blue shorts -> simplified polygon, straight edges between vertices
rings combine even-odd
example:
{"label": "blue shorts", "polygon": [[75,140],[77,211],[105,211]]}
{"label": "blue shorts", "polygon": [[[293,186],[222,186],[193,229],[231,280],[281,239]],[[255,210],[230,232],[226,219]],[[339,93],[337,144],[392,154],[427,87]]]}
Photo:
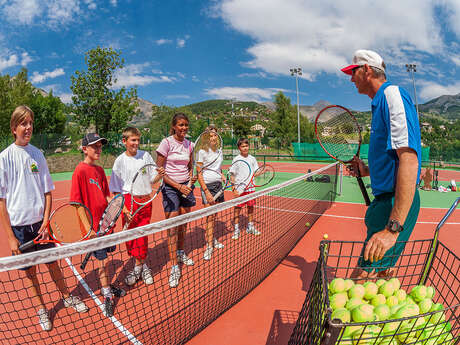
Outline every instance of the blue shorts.
{"label": "blue shorts", "polygon": [[108,256],[107,253],[112,252],[114,252],[116,248],[116,246],[112,246],[110,247],[109,247],[94,251],[92,254],[97,260],[101,261],[107,259]]}
{"label": "blue shorts", "polygon": [[[192,186],[192,192],[188,195],[186,197],[182,196],[182,192],[175,188],[165,183],[162,189],[163,203],[163,207],[165,212],[174,212],[179,211],[180,207],[188,208],[196,205],[196,201],[195,197],[193,193],[194,186]],[[182,183],[182,185],[187,185],[187,182]]]}
{"label": "blue shorts", "polygon": [[[31,225],[15,226],[11,227],[15,236],[21,245],[30,241],[34,239],[38,236],[38,231],[42,225],[42,221],[37,222]],[[39,243],[41,244],[36,244],[30,248],[24,251],[23,253],[32,252],[36,251],[55,247],[55,243]],[[28,270],[31,266],[25,267],[19,270]]]}
{"label": "blue shorts", "polygon": [[[213,196],[214,196],[223,189],[222,183],[219,181],[215,181],[217,182],[213,182],[206,184],[206,186],[211,194]],[[205,194],[205,192],[201,188],[202,204],[205,205],[208,203]],[[223,193],[214,201],[217,203],[223,202],[225,201],[224,197],[224,193]]]}

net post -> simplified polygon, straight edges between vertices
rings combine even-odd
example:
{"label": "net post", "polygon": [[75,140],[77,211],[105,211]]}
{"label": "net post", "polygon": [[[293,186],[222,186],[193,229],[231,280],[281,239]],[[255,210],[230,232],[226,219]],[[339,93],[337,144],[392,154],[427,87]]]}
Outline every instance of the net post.
{"label": "net post", "polygon": [[343,180],[343,165],[341,164],[339,164],[339,184],[338,195],[342,196]]}

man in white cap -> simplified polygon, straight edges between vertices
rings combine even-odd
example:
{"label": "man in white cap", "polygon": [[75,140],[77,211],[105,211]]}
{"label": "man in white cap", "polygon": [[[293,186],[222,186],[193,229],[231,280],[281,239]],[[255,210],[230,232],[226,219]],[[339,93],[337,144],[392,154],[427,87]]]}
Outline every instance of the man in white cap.
{"label": "man in white cap", "polygon": [[404,248],[416,223],[420,207],[420,199],[416,185],[419,180],[421,164],[421,141],[418,115],[415,107],[407,91],[388,82],[385,73],[386,66],[380,55],[370,50],[358,50],[354,53],[352,64],[340,70],[351,76],[351,80],[355,85],[359,93],[367,95],[372,99],[372,117],[368,161],[369,167],[356,157],[352,164],[353,171],[359,170],[362,176],[370,176],[372,192],[375,197],[366,212],[365,223],[367,227],[366,245],[352,276],[358,278],[391,277],[394,273],[394,267]]}

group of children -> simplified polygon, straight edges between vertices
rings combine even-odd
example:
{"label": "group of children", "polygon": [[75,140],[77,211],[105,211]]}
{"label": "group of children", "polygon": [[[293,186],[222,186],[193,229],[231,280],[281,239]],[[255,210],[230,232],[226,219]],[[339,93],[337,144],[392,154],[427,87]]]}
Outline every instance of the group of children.
{"label": "group of children", "polygon": [[[40,235],[44,238],[49,235],[45,228],[51,212],[53,183],[44,156],[40,150],[30,144],[33,128],[34,112],[26,106],[19,106],[12,113],[10,127],[15,140],[10,146],[0,153],[0,225],[5,232],[13,255],[20,254],[19,246]],[[132,219],[128,206],[132,197],[129,193],[133,176],[143,165],[154,162],[149,153],[139,149],[141,132],[132,126],[123,130],[123,143],[127,149],[115,160],[109,184],[103,168],[96,164],[107,141],[95,133],[87,133],[82,140],[84,160],[77,165],[72,177],[70,201],[82,203],[88,207],[93,217],[93,224],[97,224],[111,199],[111,195],[124,194],[125,203],[122,213],[122,224],[129,222],[129,229],[150,223],[153,208],[151,204],[146,206]],[[190,212],[196,201],[193,192],[194,184],[198,178],[204,207],[224,200],[223,194],[214,201],[214,197],[222,188],[222,182],[225,178],[221,170],[223,158],[221,152],[213,152],[212,144],[208,153],[220,155],[213,164],[214,174],[206,171],[193,177],[192,160],[193,143],[185,137],[189,128],[189,120],[185,114],[179,113],[172,117],[170,136],[162,140],[156,151],[158,171],[163,178],[162,201],[165,217],[169,218]],[[184,241],[186,224],[168,230],[168,250],[172,265],[169,280],[170,287],[177,287],[181,276],[179,264],[194,265],[194,261],[184,252]],[[151,272],[145,261],[148,250],[148,238],[144,237],[126,242],[127,253],[135,259],[135,266],[125,277],[126,286],[134,285],[140,278],[147,285],[154,283]],[[103,312],[106,317],[113,316],[113,296],[121,297],[127,293],[121,288],[110,284],[107,254],[116,250],[114,246],[92,252],[98,263],[98,269],[101,285],[101,293],[104,297]],[[34,306],[37,310],[39,323],[43,330],[50,331],[52,326],[41,292],[36,273],[36,266],[23,268],[25,275],[25,284],[29,291]],[[52,278],[62,295],[64,306],[73,308],[78,312],[86,312],[88,308],[81,299],[70,294],[62,272],[57,262],[49,262],[48,267]],[[247,234],[260,235],[253,222],[255,199],[234,207],[234,230],[232,239],[236,240],[240,237],[239,218],[242,206],[248,205],[248,221]],[[215,215],[208,216],[205,236],[206,246],[203,256],[204,260],[210,260],[214,249],[225,247],[214,236]],[[232,161],[245,160],[254,172],[258,167],[256,159],[250,155],[248,139],[238,140],[239,155]],[[51,243],[34,245],[29,251],[35,251],[55,246]],[[241,190],[233,189],[235,196],[252,193],[255,189]],[[217,135],[217,129],[210,125],[206,130]],[[203,154],[202,159],[208,159]]]}

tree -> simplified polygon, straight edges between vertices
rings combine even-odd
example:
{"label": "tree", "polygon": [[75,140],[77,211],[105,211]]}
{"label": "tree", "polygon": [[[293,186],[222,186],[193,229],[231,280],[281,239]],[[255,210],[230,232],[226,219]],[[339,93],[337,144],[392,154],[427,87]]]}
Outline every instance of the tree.
{"label": "tree", "polygon": [[247,137],[250,133],[251,131],[250,126],[251,128],[251,123],[246,118],[239,116],[234,116],[232,120],[233,123],[234,137],[239,138],[243,137]]}
{"label": "tree", "polygon": [[62,102],[59,97],[54,97],[51,90],[48,95],[44,96],[38,92],[31,102],[30,107],[34,112],[35,116],[34,125],[34,131],[41,134],[50,133],[63,133],[65,128],[66,121],[65,106]]}
{"label": "tree", "polygon": [[113,87],[117,80],[115,76],[116,69],[122,69],[124,65],[124,60],[120,57],[122,53],[111,48],[103,48],[98,47],[85,53],[85,62],[87,66],[87,71],[76,71],[75,75],[71,76],[71,89],[73,93],[72,99],[73,105],[72,109],[79,124],[86,128],[93,124],[100,135],[105,135],[111,132],[119,132],[137,113],[137,90],[134,88],[127,90],[123,87],[116,92]]}
{"label": "tree", "polygon": [[290,100],[280,90],[275,96],[275,104],[276,108],[271,117],[271,135],[276,138],[279,144],[283,147],[288,147],[295,138],[296,136],[296,112],[295,107],[291,105]]}

